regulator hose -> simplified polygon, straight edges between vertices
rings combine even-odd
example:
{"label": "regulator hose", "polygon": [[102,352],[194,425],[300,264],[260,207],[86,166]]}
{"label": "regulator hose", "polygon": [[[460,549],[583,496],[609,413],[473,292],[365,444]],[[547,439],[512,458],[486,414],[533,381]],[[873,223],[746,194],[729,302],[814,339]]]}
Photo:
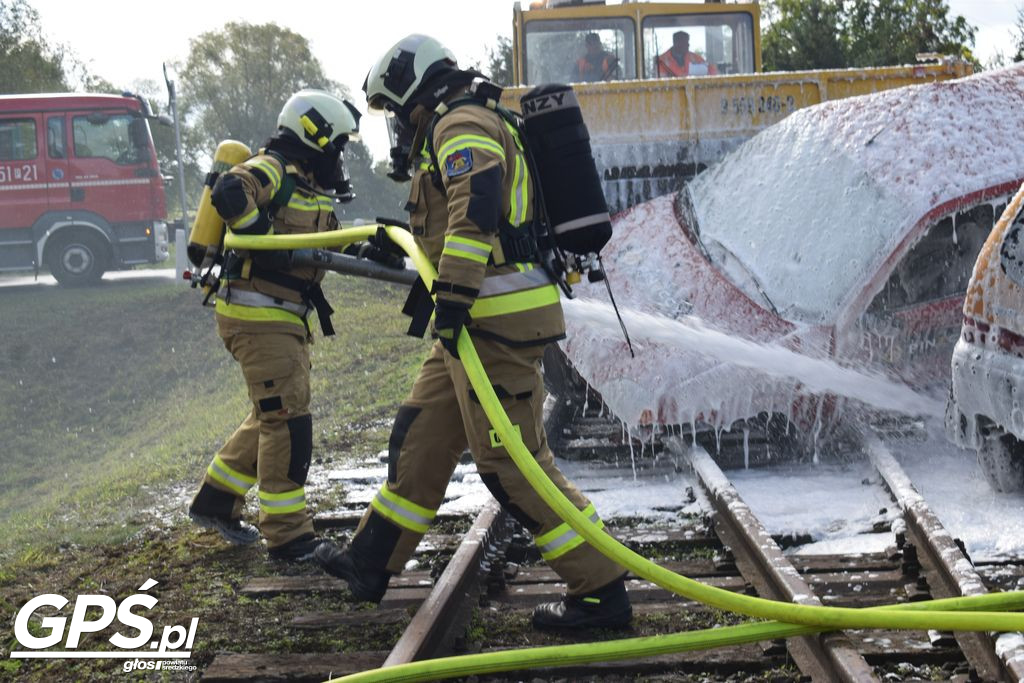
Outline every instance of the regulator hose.
{"label": "regulator hose", "polygon": [[[638,575],[676,594],[716,608],[770,621],[715,629],[617,641],[472,655],[413,663],[336,679],[347,681],[425,680],[581,661],[604,661],[801,635],[827,630],[856,629],[896,629],[1009,632],[1024,631],[1024,615],[1007,611],[1024,608],[1024,590],[862,609],[802,605],[743,595],[699,583],[655,564],[621,544],[577,509],[548,478],[521,441],[498,400],[466,330],[458,338],[458,350],[469,379],[488,418],[516,465],[539,495],[557,515],[601,553]],[[235,249],[289,249],[341,247],[376,234],[377,224],[334,231],[300,235],[248,236],[226,234],[225,247]],[[406,230],[385,225],[388,236],[409,255],[429,291],[437,272]]]}

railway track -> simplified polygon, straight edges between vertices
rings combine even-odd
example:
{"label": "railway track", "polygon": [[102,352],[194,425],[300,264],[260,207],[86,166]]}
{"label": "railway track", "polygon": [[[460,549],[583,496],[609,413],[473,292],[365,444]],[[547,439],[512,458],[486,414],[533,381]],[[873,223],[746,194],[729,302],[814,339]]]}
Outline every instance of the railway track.
{"label": "railway track", "polygon": [[[642,446],[625,438],[620,426],[591,409],[564,434],[561,446],[572,456],[602,458],[596,468],[650,477],[679,476],[681,503],[699,501],[704,513],[678,516],[672,525],[653,524],[643,519],[607,519],[611,532],[636,551],[681,574],[720,588],[805,604],[862,607],[1015,588],[1024,573],[1024,563],[972,564],[959,542],[948,534],[881,440],[868,435],[864,447],[877,473],[877,485],[888,489],[896,512],[880,515],[871,531],[891,539],[884,551],[855,554],[787,555],[780,549],[801,539],[772,537],[706,451],[686,438],[646,435]],[[660,634],[738,623],[745,619],[688,601],[636,576],[628,582],[636,619],[629,631],[598,631],[585,638],[535,632],[530,625],[530,613],[536,603],[557,599],[564,587],[539,558],[527,534],[492,502],[474,518],[449,518],[421,544],[419,566],[395,578],[378,609],[355,605],[349,611],[300,615],[280,629],[319,629],[342,638],[351,630],[379,629],[379,648],[354,651],[276,655],[227,653],[218,655],[202,675],[205,681],[316,681],[360,671],[446,655]],[[475,680],[585,680],[744,681],[898,681],[902,680],[1015,681],[1024,679],[1024,651],[1017,636],[860,630],[650,658],[480,677]],[[321,574],[252,578],[239,592],[250,599],[271,601],[278,595],[345,592],[344,583]],[[320,529],[354,527],[356,516],[317,519]],[[693,490],[686,490],[680,470],[693,470]]]}

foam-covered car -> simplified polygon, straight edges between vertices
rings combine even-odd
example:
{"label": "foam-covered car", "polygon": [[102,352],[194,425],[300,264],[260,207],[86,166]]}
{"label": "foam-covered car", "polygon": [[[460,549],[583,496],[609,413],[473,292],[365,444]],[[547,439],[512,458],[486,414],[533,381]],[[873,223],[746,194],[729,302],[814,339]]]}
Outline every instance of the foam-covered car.
{"label": "foam-covered car", "polygon": [[[750,140],[676,194],[655,198],[614,217],[615,234],[602,255],[620,306],[674,318],[697,316],[707,324],[736,337],[783,346],[807,355],[875,369],[922,387],[947,386],[950,353],[960,328],[962,303],[973,263],[998,214],[1024,178],[1024,64],[953,81],[908,87],[824,104],[799,111]],[[844,401],[826,392],[813,391],[798,379],[734,364],[701,348],[644,339],[643,329],[633,332],[642,342],[634,359],[621,341],[588,323],[585,316],[569,314],[569,337],[561,346],[569,362],[616,416],[630,424],[701,425],[723,429],[752,423],[801,426],[806,434],[820,433],[844,409]]]}
{"label": "foam-covered car", "polygon": [[951,389],[946,418],[947,432],[960,446],[977,450],[979,464],[993,489],[1003,492],[1024,490],[1024,185],[1022,185],[997,222],[979,254],[964,302],[962,331],[953,352]]}

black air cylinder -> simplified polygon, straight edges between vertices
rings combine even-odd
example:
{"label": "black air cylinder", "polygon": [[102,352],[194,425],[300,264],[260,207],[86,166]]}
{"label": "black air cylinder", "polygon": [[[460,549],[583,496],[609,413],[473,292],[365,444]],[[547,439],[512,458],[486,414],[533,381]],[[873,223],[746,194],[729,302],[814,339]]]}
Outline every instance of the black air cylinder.
{"label": "black air cylinder", "polygon": [[520,102],[524,120],[527,142],[536,167],[553,236],[559,247],[568,252],[583,255],[599,252],[611,237],[612,229],[608,208],[590,144],[589,134],[575,94],[569,85],[547,84],[536,87],[521,97]]}

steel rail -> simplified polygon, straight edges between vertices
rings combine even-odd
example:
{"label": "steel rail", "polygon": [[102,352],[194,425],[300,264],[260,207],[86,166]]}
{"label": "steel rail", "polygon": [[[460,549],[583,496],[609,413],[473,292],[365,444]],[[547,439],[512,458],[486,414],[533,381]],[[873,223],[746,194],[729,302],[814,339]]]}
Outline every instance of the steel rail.
{"label": "steel rail", "polygon": [[494,548],[510,534],[511,526],[506,515],[495,500],[491,500],[480,512],[436,583],[428,598],[423,602],[384,662],[382,668],[438,656],[448,646],[467,615],[460,613],[476,604],[483,577],[486,572],[485,561]]}
{"label": "steel rail", "polygon": [[[701,447],[687,447],[677,439],[671,439],[665,445],[685,459],[693,469],[706,496],[713,506],[716,531],[724,544],[731,548],[740,572],[762,597],[815,606],[823,604],[799,574],[711,457]],[[787,638],[787,648],[800,670],[814,681],[866,682],[879,680],[873,669],[842,632]]]}
{"label": "steel rail", "polygon": [[[870,461],[883,479],[888,490],[902,512],[910,538],[930,573],[932,587],[939,597],[951,597],[987,594],[983,581],[964,552],[931,509],[897,461],[877,436],[870,434],[864,439]],[[969,663],[986,680],[1024,681],[1024,647],[1019,636],[1007,634],[1000,635],[998,644],[991,634],[980,632],[955,632],[955,637]]]}

